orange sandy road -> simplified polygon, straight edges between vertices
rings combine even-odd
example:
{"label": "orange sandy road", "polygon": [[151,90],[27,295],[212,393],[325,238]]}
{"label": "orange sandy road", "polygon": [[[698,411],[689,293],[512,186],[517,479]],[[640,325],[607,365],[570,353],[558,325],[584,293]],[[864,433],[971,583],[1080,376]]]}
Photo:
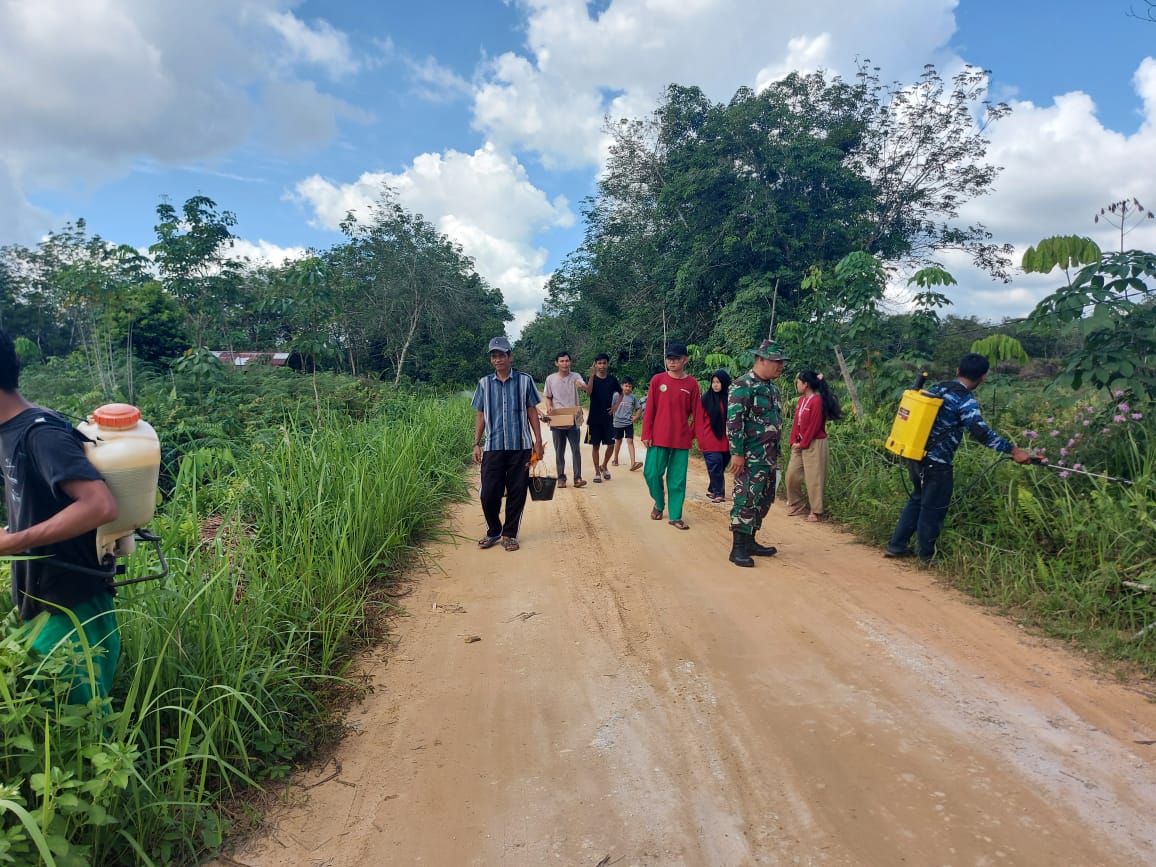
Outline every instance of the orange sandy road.
{"label": "orange sandy road", "polygon": [[763,535],[781,554],[746,570],[727,563],[726,507],[707,504],[701,460],[692,462],[688,533],[648,519],[650,504],[641,474],[618,469],[610,483],[560,491],[551,503],[528,503],[520,552],[475,549],[484,528],[476,501],[457,510],[450,520],[463,541],[434,548],[439,569],[419,577],[396,644],[364,659],[376,691],[348,715],[351,732],[332,764],[304,775],[261,833],[221,863],[256,865],[724,865],[1156,865],[1156,708],[1141,692],[1096,677],[1080,657],[1035,637],[932,582],[930,573],[886,560],[834,528],[787,518],[777,503]]}

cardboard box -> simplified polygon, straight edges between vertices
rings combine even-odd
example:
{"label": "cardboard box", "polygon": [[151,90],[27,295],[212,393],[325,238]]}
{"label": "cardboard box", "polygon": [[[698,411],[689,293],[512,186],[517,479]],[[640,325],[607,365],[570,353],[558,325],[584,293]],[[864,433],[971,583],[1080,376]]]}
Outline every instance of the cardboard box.
{"label": "cardboard box", "polygon": [[580,407],[555,407],[549,414],[549,426],[553,429],[566,429],[574,427],[576,424],[580,424],[582,420]]}

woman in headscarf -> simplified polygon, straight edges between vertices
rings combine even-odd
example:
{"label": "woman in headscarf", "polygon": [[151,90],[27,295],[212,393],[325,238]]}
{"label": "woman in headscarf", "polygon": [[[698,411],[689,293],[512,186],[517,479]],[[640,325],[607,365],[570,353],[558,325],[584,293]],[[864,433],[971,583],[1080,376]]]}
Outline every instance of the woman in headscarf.
{"label": "woman in headscarf", "polygon": [[712,375],[710,386],[703,394],[701,400],[704,412],[696,416],[696,438],[705,461],[709,477],[707,496],[710,501],[716,503],[724,503],[725,485],[725,471],[730,462],[729,446],[726,435],[727,404],[731,377],[725,370],[719,369]]}

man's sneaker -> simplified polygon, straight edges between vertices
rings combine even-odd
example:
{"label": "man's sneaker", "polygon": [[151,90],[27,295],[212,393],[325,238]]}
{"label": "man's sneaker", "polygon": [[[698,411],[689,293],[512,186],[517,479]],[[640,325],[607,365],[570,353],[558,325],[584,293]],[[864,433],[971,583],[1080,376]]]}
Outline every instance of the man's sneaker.
{"label": "man's sneaker", "polygon": [[884,558],[897,559],[910,558],[916,555],[914,553],[911,549],[904,549],[897,551],[889,548],[884,551]]}

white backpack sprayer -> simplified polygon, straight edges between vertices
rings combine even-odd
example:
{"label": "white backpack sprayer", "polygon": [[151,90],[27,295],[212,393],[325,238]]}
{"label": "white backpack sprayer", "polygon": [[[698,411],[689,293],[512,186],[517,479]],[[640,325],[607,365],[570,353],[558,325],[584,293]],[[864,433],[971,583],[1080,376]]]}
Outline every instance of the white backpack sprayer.
{"label": "white backpack sprayer", "polygon": [[[129,404],[114,403],[101,406],[75,428],[85,440],[86,456],[103,477],[118,505],[118,515],[115,520],[98,528],[96,532],[97,555],[102,564],[109,566],[133,553],[139,540],[152,544],[159,559],[160,571],[156,574],[114,582],[116,587],[164,578],[168,570],[160,545],[160,538],[145,527],[155,514],[161,454],[159,440],[154,429],[142,419],[138,408]],[[121,564],[116,566],[116,574],[123,574],[125,567]]]}

